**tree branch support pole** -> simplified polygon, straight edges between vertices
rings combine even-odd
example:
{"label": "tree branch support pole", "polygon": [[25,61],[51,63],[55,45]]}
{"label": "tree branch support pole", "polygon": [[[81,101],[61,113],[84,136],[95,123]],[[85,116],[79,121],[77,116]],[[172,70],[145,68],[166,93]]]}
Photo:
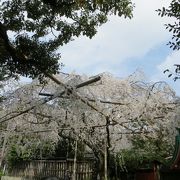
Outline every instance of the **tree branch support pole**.
{"label": "tree branch support pole", "polygon": [[108,162],[107,149],[108,151],[107,146],[107,142],[105,138],[105,147],[104,152],[105,150],[104,155],[104,180],[108,180],[108,163],[106,162]]}
{"label": "tree branch support pole", "polygon": [[111,145],[110,144],[110,132],[109,128],[110,122],[110,117],[108,116],[106,116],[106,132],[105,147],[104,162],[104,177],[105,175],[104,179],[107,180],[108,180],[109,165],[110,159],[110,154],[109,149]]}
{"label": "tree branch support pole", "polygon": [[76,138],[75,145],[75,151],[74,158],[73,169],[73,173],[72,180],[76,180],[76,172],[77,158],[77,148],[78,148],[77,144],[77,140]]}

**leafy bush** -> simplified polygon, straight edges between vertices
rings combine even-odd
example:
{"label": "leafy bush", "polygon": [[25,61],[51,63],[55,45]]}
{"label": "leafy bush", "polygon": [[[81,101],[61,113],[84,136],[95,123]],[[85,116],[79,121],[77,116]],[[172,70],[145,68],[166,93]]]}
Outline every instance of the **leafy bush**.
{"label": "leafy bush", "polygon": [[117,159],[121,165],[123,167],[127,167],[125,168],[130,169],[147,168],[151,168],[154,162],[158,162],[164,165],[167,165],[168,163],[167,157],[169,157],[172,155],[173,151],[172,146],[165,140],[160,139],[162,138],[152,138],[154,137],[143,138],[139,135],[138,135],[134,137],[132,141],[132,148],[127,150],[123,150],[117,154]]}

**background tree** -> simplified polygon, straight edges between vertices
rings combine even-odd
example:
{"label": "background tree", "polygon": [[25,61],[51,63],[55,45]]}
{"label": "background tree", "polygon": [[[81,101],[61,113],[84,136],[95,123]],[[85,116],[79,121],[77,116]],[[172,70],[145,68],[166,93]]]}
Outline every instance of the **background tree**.
{"label": "background tree", "polygon": [[58,60],[60,59],[60,55],[57,51],[59,47],[71,41],[75,37],[82,35],[92,38],[97,33],[97,27],[106,22],[108,15],[115,14],[126,17],[132,17],[132,8],[133,6],[130,0],[116,0],[118,1],[111,0],[101,1],[97,0],[93,1],[85,0],[86,1],[76,0],[65,1],[63,0],[34,0],[30,1],[26,0],[7,0],[5,1],[0,1],[0,65],[4,67],[6,71],[6,74],[15,75],[19,75],[17,74],[34,78],[37,77],[42,77],[43,72],[54,74],[58,72],[59,67]]}
{"label": "background tree", "polygon": [[[174,21],[174,23],[172,24],[165,24],[167,30],[168,28],[169,32],[172,32],[172,40],[167,44],[174,50],[180,50],[180,1],[178,0],[172,0],[169,7],[167,8],[163,7],[162,9],[157,9],[158,13],[161,17],[165,16],[172,17]],[[168,71],[170,70],[166,70],[163,72],[169,72],[169,73],[169,77],[174,76],[174,80],[180,79],[180,64],[175,64],[175,73],[170,72]]]}
{"label": "background tree", "polygon": [[164,8],[160,9],[157,10],[159,15],[163,17],[164,16],[172,17],[174,21],[174,24],[166,24],[166,29],[167,29],[171,32],[172,32],[173,36],[172,34],[172,41],[171,41],[167,44],[171,47],[169,48],[173,48],[173,50],[179,50],[180,48],[180,1],[178,0],[172,0],[172,2],[171,2],[169,7],[168,8],[162,7]]}

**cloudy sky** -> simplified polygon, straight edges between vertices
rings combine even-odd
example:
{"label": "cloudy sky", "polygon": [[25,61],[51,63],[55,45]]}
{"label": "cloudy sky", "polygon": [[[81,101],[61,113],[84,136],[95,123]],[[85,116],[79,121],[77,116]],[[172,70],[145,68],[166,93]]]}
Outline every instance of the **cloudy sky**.
{"label": "cloudy sky", "polygon": [[134,16],[131,20],[113,16],[110,17],[108,22],[99,28],[97,35],[93,38],[91,40],[85,37],[81,37],[62,47],[60,50],[62,56],[61,61],[66,65],[63,69],[64,72],[69,72],[74,71],[81,74],[95,75],[104,72],[109,72],[119,77],[125,77],[133,73],[138,69],[143,70],[149,81],[165,81],[170,84],[172,88],[174,88],[178,95],[180,95],[180,80],[176,82],[168,78],[168,74],[162,74],[165,69],[173,67],[174,64],[180,62],[180,51],[173,51],[166,45],[172,35],[165,29],[164,24],[174,21],[171,19],[159,17],[155,11],[155,10],[164,6],[168,6],[171,0],[153,0],[149,1],[143,0],[134,0],[135,6],[134,13],[133,11]]}

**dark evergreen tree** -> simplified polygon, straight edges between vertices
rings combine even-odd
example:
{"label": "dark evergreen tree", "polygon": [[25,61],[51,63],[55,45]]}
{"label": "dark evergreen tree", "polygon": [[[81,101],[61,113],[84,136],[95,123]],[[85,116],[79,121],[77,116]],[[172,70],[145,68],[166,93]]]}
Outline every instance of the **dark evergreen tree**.
{"label": "dark evergreen tree", "polygon": [[0,1],[0,66],[6,69],[6,74],[13,76],[14,75],[21,75],[33,78],[39,77],[40,78],[45,74],[44,72],[52,74],[58,72],[60,65],[58,62],[60,58],[60,54],[56,52],[60,47],[69,42],[75,37],[82,35],[92,38],[97,33],[97,27],[106,22],[109,15],[114,14],[118,14],[116,15],[132,18],[132,10],[133,6],[131,0],[30,0],[6,0],[4,1]]}

